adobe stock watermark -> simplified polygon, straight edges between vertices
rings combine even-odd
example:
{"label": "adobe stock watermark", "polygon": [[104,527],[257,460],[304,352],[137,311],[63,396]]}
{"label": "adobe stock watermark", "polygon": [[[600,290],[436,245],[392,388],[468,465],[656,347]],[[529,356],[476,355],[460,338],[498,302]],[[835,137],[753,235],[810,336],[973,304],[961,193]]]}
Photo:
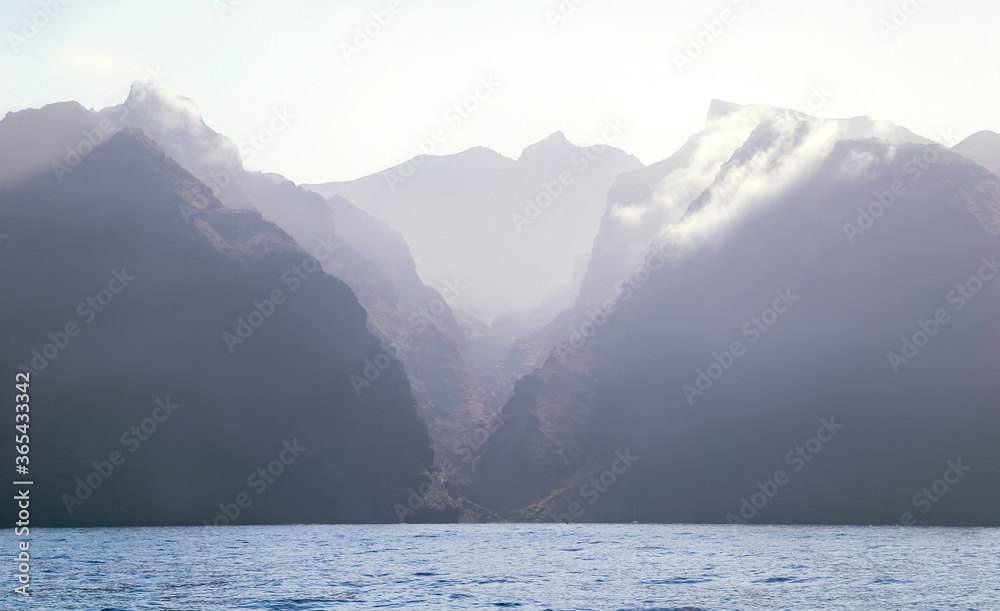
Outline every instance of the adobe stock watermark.
{"label": "adobe stock watermark", "polygon": [[903,0],[905,1],[893,5],[891,13],[885,18],[879,20],[877,24],[880,32],[885,41],[890,41],[890,36],[898,32],[909,23],[912,18],[926,5],[929,0]]}
{"label": "adobe stock watermark", "polygon": [[519,235],[541,217],[548,208],[555,202],[592,166],[608,148],[611,143],[618,139],[627,127],[620,118],[616,118],[605,120],[605,125],[601,134],[589,147],[574,151],[568,160],[568,166],[572,166],[572,170],[568,167],[562,170],[550,181],[543,181],[535,195],[525,198],[526,205],[521,213],[512,213],[510,219],[514,228]]}
{"label": "adobe stock watermark", "polygon": [[954,128],[950,126],[937,129],[938,142],[946,148],[950,149],[962,141],[962,137],[955,133]]}
{"label": "adobe stock watermark", "polygon": [[[730,524],[747,524],[777,496],[781,489],[790,484],[791,476],[787,471],[780,469],[764,482],[756,481],[757,490],[747,497],[742,497],[736,514],[728,513],[725,520]],[[815,435],[786,453],[784,460],[786,465],[792,468],[793,473],[801,472],[822,450],[846,426],[835,422],[835,417],[821,419],[820,426]]]}
{"label": "adobe stock watermark", "polygon": [[[913,496],[911,502],[915,509],[919,510],[922,515],[929,513],[935,504],[939,503],[954,485],[958,484],[972,468],[962,464],[962,458],[947,461],[946,468],[942,477]],[[900,516],[899,523],[904,526],[913,526],[917,524],[916,516],[911,512],[905,512]]]}
{"label": "adobe stock watermark", "polygon": [[226,17],[244,4],[246,0],[215,0],[213,3],[213,7],[220,21],[224,21]]}
{"label": "adobe stock watermark", "polygon": [[909,363],[953,320],[952,315],[965,309],[984,289],[986,285],[1000,274],[1000,258],[995,254],[991,258],[981,257],[982,264],[974,275],[970,276],[965,282],[957,284],[954,289],[948,292],[943,299],[952,307],[950,312],[947,308],[939,308],[929,320],[917,320],[918,329],[911,334],[902,336],[899,351],[891,351],[887,353],[887,358],[894,373],[898,374],[904,365]]}
{"label": "adobe stock watermark", "polygon": [[585,345],[587,341],[595,336],[598,330],[604,327],[612,316],[618,312],[623,304],[627,302],[652,279],[653,273],[663,268],[667,260],[667,254],[651,246],[642,265],[634,272],[615,285],[613,296],[609,298],[595,311],[585,310],[586,321],[570,327],[567,340],[555,346],[552,353],[564,364],[569,354],[575,353]]}
{"label": "adobe stock watermark", "polygon": [[[576,488],[576,495],[572,498],[581,497],[590,506],[595,505],[602,496],[617,483],[619,477],[625,474],[639,458],[630,454],[630,449],[623,451],[616,451],[613,460],[607,469],[598,474]],[[586,513],[586,507],[578,500],[573,500],[568,505],[565,512],[556,516],[556,520],[560,522],[571,522],[581,519]]]}
{"label": "adobe stock watermark", "polygon": [[442,298],[436,298],[426,306],[421,306],[409,318],[410,330],[401,331],[393,341],[373,358],[364,360],[364,367],[360,374],[350,374],[349,380],[357,396],[361,396],[364,389],[372,385],[391,365],[394,359],[399,359],[405,350],[411,346],[414,338],[424,332],[432,325],[438,326],[437,317],[444,315],[447,310],[461,295],[467,288],[456,277],[453,281],[447,283],[441,292]]}
{"label": "adobe stock watermark", "polygon": [[[234,332],[225,331],[221,336],[230,354],[234,354],[237,346],[241,345],[248,341],[261,326],[276,313],[277,309],[287,301],[287,294],[280,288],[275,288],[261,300],[252,300],[253,307],[249,314],[237,317]],[[322,262],[328,261],[334,252],[340,245],[328,236],[317,240],[312,256],[307,256],[298,264],[292,266],[281,275],[281,282],[291,294],[297,292],[312,275],[322,272]]]}
{"label": "adobe stock watermark", "polygon": [[29,362],[30,368],[20,363],[18,370],[26,371],[36,376],[61,354],[68,349],[73,339],[78,337],[86,326],[94,322],[132,282],[136,280],[136,276],[129,274],[124,266],[120,270],[111,270],[111,276],[106,287],[99,290],[93,295],[87,297],[77,306],[76,311],[82,322],[71,320],[56,331],[47,333],[48,343],[32,350]]}
{"label": "adobe stock watermark", "polygon": [[555,7],[546,9],[544,15],[552,31],[557,30],[559,26],[569,21],[576,13],[582,5],[586,4],[590,0],[561,0]]}
{"label": "adobe stock watermark", "polygon": [[470,93],[453,104],[442,116],[443,126],[432,129],[427,137],[414,140],[415,147],[398,167],[385,173],[385,179],[390,192],[394,192],[398,186],[413,176],[417,168],[423,164],[427,155],[432,155],[457,132],[482,108],[483,104],[493,96],[502,84],[496,81],[493,75],[480,77]]}
{"label": "adobe stock watermark", "polygon": [[812,116],[817,112],[826,106],[835,94],[827,89],[825,85],[818,85],[820,86],[811,87],[809,93],[806,95],[804,103],[794,108],[794,110],[803,114]]}
{"label": "adobe stock watermark", "polygon": [[20,30],[8,32],[8,39],[14,52],[19,53],[21,48],[37,37],[46,26],[61,13],[62,9],[72,1],[70,0],[39,0],[37,4],[39,9],[29,16],[22,18]]}
{"label": "adobe stock watermark", "polygon": [[[874,200],[866,206],[858,206],[856,224],[844,223],[843,228],[848,241],[852,246],[863,235],[874,227],[875,223],[885,215],[909,191],[906,183],[900,179],[895,179],[884,189],[876,189],[873,193]],[[919,181],[940,159],[939,153],[933,147],[927,147],[922,154],[915,155],[902,166],[902,174],[909,179],[911,185]]]}
{"label": "adobe stock watermark", "polygon": [[397,502],[393,504],[393,509],[400,523],[405,523],[405,519],[409,516],[414,515],[427,504],[428,498],[433,491],[444,485],[446,478],[455,473],[455,466],[450,464],[451,470],[443,465],[441,473],[425,473],[426,480],[415,488],[411,487],[407,491],[409,495],[406,500],[405,504]]}
{"label": "adobe stock watermark", "polygon": [[[747,347],[739,340],[731,342],[725,352],[712,354],[713,362],[706,367],[697,369],[695,375],[694,386],[685,383],[681,389],[690,406],[694,405],[696,397],[702,397],[728,371],[734,366],[738,359],[745,356]],[[788,312],[801,297],[792,292],[792,287],[776,291],[771,307],[767,308],[758,316],[754,316],[741,327],[741,334],[748,339],[750,345],[757,343],[767,331],[776,325],[782,315]]]}
{"label": "adobe stock watermark", "polygon": [[[75,478],[76,487],[73,494],[64,493],[60,496],[68,515],[72,515],[75,509],[83,505],[86,500],[124,465],[128,456],[120,450],[115,450],[109,453],[106,460],[91,462],[93,470],[84,476]],[[148,417],[142,420],[138,425],[134,425],[125,430],[120,437],[121,444],[131,454],[135,452],[158,430],[159,426],[166,422],[180,406],[167,399],[155,399],[155,406]]]}
{"label": "adobe stock watermark", "polygon": [[[251,473],[246,480],[246,487],[254,491],[257,496],[263,495],[283,474],[286,468],[292,465],[307,448],[298,444],[296,438],[290,442],[286,440],[282,442],[283,447],[275,459]],[[236,495],[232,502],[225,502],[218,505],[220,513],[213,517],[211,524],[207,521],[201,522],[206,526],[230,526],[253,504],[254,498],[245,490]]]}
{"label": "adobe stock watermark", "polygon": [[353,38],[349,41],[342,42],[340,46],[341,51],[347,61],[350,62],[368,48],[375,39],[379,38],[382,34],[402,11],[405,5],[412,4],[412,0],[389,0],[385,7],[371,12],[371,19],[355,27]]}
{"label": "adobe stock watermark", "polygon": [[681,51],[675,51],[672,57],[678,70],[682,72],[691,65],[699,58],[723,35],[726,30],[736,22],[741,11],[745,11],[751,6],[751,0],[732,0],[731,4],[735,5],[740,11],[735,11],[729,7],[721,9],[716,17],[702,21],[703,28],[695,34],[686,38],[687,46]]}

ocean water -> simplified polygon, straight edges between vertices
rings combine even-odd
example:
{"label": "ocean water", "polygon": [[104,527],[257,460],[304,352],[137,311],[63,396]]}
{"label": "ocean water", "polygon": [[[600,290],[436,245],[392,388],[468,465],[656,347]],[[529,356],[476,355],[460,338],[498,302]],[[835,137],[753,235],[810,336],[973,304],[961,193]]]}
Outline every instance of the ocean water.
{"label": "ocean water", "polygon": [[10,528],[0,538],[6,568],[0,608],[43,610],[179,610],[306,611],[355,609],[688,610],[1000,610],[1000,529],[631,525],[424,525],[140,528],[32,531],[32,598],[12,595],[15,539]]}

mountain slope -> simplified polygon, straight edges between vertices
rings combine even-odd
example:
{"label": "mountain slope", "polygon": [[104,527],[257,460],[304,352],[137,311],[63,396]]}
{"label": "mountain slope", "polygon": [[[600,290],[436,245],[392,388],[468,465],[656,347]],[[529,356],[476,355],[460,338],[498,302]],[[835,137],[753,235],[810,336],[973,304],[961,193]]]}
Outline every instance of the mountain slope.
{"label": "mountain slope", "polygon": [[[1000,425],[1000,386],[991,370],[1000,357],[995,315],[1000,298],[1000,181],[978,166],[933,144],[851,138],[858,132],[793,113],[776,113],[750,128],[734,150],[720,156],[706,186],[685,192],[691,197],[680,213],[671,215],[645,207],[604,221],[625,226],[618,239],[608,235],[606,252],[628,252],[639,230],[630,217],[642,217],[652,260],[638,284],[596,315],[585,342],[550,356],[540,371],[521,380],[502,413],[509,418],[477,462],[472,498],[499,511],[543,519],[720,522],[1000,525],[1000,498],[993,485],[1000,473],[1000,454],[989,437]],[[665,202],[676,194],[675,182],[632,180],[635,202]],[[951,485],[946,497],[930,501],[920,494],[946,473]]]}
{"label": "mountain slope", "polygon": [[[354,387],[359,394],[382,381],[369,379],[378,373],[366,365],[386,356],[400,359],[408,374],[420,414],[427,420],[439,458],[452,467],[450,475],[459,480],[471,466],[467,460],[460,462],[453,448],[464,443],[493,417],[499,406],[493,398],[472,376],[466,363],[470,351],[464,334],[454,320],[447,298],[421,281],[405,240],[388,226],[342,199],[327,201],[280,176],[244,171],[238,145],[205,125],[194,102],[164,89],[135,83],[125,104],[103,112],[125,117],[122,122],[141,127],[189,162],[192,173],[213,187],[226,206],[256,210],[281,227],[308,251],[332,239],[337,245],[323,269],[348,283],[369,315],[369,328],[384,344],[369,355],[365,366],[355,372]],[[405,349],[396,350],[400,337],[407,337]]]}
{"label": "mountain slope", "polygon": [[[471,350],[462,329],[456,324],[446,296],[425,285],[419,278],[407,245],[399,234],[345,200],[328,202],[278,175],[246,171],[240,153],[256,154],[250,145],[239,145],[206,126],[194,101],[157,86],[135,82],[125,103],[94,113],[72,102],[9,114],[0,124],[0,141],[31,143],[31,150],[0,149],[7,164],[0,168],[0,181],[16,175],[50,171],[57,179],[66,180],[89,152],[126,126],[142,129],[177,162],[212,189],[210,194],[192,193],[196,203],[181,210],[185,222],[198,222],[200,208],[214,195],[229,208],[255,210],[290,234],[308,252],[333,244],[323,270],[347,282],[368,313],[369,328],[382,342],[353,374],[364,380],[359,389],[367,389],[367,362],[389,356],[403,360],[421,414],[428,421],[440,459],[451,465],[453,478],[461,479],[471,466],[467,456],[453,448],[467,446],[471,438],[488,425],[498,408],[497,401],[470,374]],[[399,352],[391,348],[402,336],[410,336],[407,349]],[[433,357],[417,363],[417,354]]]}
{"label": "mountain slope", "polygon": [[[621,175],[609,193],[608,204],[580,292],[580,300],[586,307],[598,307],[615,292],[616,283],[643,266],[650,245],[660,229],[675,222],[685,214],[690,203],[716,181],[722,168],[744,144],[761,123],[792,113],[793,117],[804,120],[808,117],[799,113],[762,105],[742,106],[716,100],[711,103],[705,128],[694,135],[672,156],[651,166]],[[911,142],[926,143],[930,141],[894,124],[865,117],[823,122],[827,129],[836,130],[838,137],[844,139],[876,138],[892,142]],[[740,182],[744,177],[731,172],[731,181]]]}
{"label": "mountain slope", "polygon": [[995,174],[1000,175],[1000,134],[990,131],[982,131],[970,136],[958,144],[954,146],[952,150],[978,163]]}
{"label": "mountain slope", "polygon": [[[714,100],[710,106],[705,127],[693,136],[674,154],[660,162],[620,175],[608,194],[607,207],[574,305],[560,312],[546,325],[514,342],[508,355],[494,370],[523,374],[541,366],[554,346],[565,343],[571,348],[584,340],[604,311],[620,301],[625,302],[644,285],[652,268],[660,265],[651,254],[651,246],[658,235],[684,217],[693,201],[702,196],[710,186],[724,176],[724,183],[732,188],[744,182],[750,171],[747,166],[734,165],[736,153],[741,150],[748,155],[746,144],[762,123],[784,117],[803,122],[818,121],[800,113],[762,105],[740,105]],[[822,125],[839,139],[877,138],[890,142],[931,143],[926,139],[890,122],[863,117],[840,120],[823,120]]]}
{"label": "mountain slope", "polygon": [[[604,210],[607,191],[620,173],[642,167],[636,159],[606,144],[577,148],[559,132],[525,149],[517,162],[483,147],[444,157],[422,156],[400,166],[355,181],[309,186],[325,197],[341,195],[373,215],[384,219],[408,241],[422,277],[433,284],[457,279],[469,287],[456,306],[488,323],[504,312],[534,311],[558,288],[577,285]],[[555,312],[570,303],[556,303]]]}
{"label": "mountain slope", "polygon": [[[6,183],[0,191],[0,224],[12,234],[0,247],[0,272],[7,287],[0,301],[5,347],[0,362],[5,377],[12,380],[16,369],[35,369],[31,379],[32,525],[67,526],[162,524],[396,521],[393,506],[432,469],[433,455],[424,421],[418,417],[402,367],[393,361],[383,374],[384,383],[358,398],[348,378],[380,344],[366,329],[365,313],[346,284],[326,274],[288,235],[253,212],[225,209],[200,182],[167,157],[142,133],[128,128],[107,139],[60,180],[51,171]],[[438,503],[435,511],[423,510],[422,519],[455,519],[455,510]]]}

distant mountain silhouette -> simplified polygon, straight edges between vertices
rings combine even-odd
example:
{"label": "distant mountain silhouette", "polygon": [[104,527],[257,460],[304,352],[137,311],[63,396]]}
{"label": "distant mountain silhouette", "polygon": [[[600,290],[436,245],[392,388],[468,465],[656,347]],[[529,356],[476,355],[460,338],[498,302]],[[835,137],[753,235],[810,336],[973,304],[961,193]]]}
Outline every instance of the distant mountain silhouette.
{"label": "distant mountain silhouette", "polygon": [[982,131],[972,135],[953,147],[954,151],[978,163],[995,174],[1000,175],[1000,134],[990,131]]}
{"label": "distant mountain silhouette", "polygon": [[[526,148],[516,161],[482,147],[447,156],[422,156],[390,169],[355,181],[308,186],[326,197],[340,195],[372,214],[384,219],[405,237],[416,259],[422,277],[449,280],[457,278],[469,286],[456,305],[488,324],[506,312],[529,312],[547,304],[553,314],[571,303],[606,206],[607,193],[619,174],[642,167],[641,162],[611,145],[625,128],[611,123],[605,127],[604,145],[575,147],[560,131]],[[554,293],[559,302],[546,304]]]}

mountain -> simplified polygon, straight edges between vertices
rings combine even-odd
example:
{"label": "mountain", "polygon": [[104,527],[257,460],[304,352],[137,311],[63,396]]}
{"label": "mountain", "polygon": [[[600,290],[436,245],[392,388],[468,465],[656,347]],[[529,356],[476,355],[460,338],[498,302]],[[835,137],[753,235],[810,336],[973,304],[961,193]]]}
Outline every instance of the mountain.
{"label": "mountain", "polygon": [[502,411],[505,421],[476,463],[471,499],[514,518],[568,521],[720,522],[979,525],[1000,525],[1000,453],[989,437],[1000,424],[1000,384],[992,371],[1000,356],[995,314],[1000,303],[1000,179],[962,157],[899,128],[865,119],[830,121],[763,107],[714,104],[707,128],[666,161],[622,176],[614,188],[576,308],[550,329],[560,343],[538,371],[521,379]]}
{"label": "mountain", "polygon": [[[382,221],[371,217],[342,198],[336,197],[328,201],[338,233],[346,246],[326,269],[349,284],[368,313],[371,331],[382,340],[382,350],[371,354],[367,362],[374,364],[354,379],[356,389],[360,394],[381,383],[379,366],[387,355],[399,359],[404,365],[421,415],[427,420],[443,476],[459,491],[470,475],[473,455],[481,446],[480,436],[491,427],[499,410],[499,402],[475,377],[469,364],[469,343],[449,305],[463,287],[459,286],[442,294],[426,286],[419,280],[405,241]],[[320,199],[314,192],[307,195]]]}
{"label": "mountain", "polygon": [[421,282],[407,242],[384,222],[369,215],[341,197],[328,201],[279,175],[245,171],[241,157],[256,155],[256,149],[245,143],[238,145],[205,125],[194,102],[160,87],[136,82],[123,105],[103,111],[143,130],[187,162],[193,174],[211,186],[226,206],[256,210],[286,231],[307,250],[333,238],[338,246],[323,268],[349,285],[368,314],[369,328],[382,342],[382,348],[370,354],[365,367],[353,377],[355,392],[364,393],[379,381],[380,369],[367,364],[384,363],[385,357],[399,358],[408,374],[420,414],[428,421],[438,459],[454,481],[467,476],[471,463],[463,449],[480,429],[487,427],[500,407],[494,397],[474,378],[466,361],[472,357],[467,339],[455,320],[450,305],[463,288],[445,286],[445,295]]}
{"label": "mountain", "polygon": [[972,135],[953,147],[953,151],[981,165],[995,174],[1000,175],[1000,134],[990,131],[982,131]]}
{"label": "mountain", "polygon": [[550,317],[571,303],[606,206],[607,193],[619,174],[642,167],[640,161],[609,145],[624,127],[609,122],[602,142],[588,147],[573,146],[560,131],[526,148],[516,161],[482,147],[447,156],[421,156],[393,168],[354,181],[307,186],[327,198],[338,194],[385,221],[404,236],[412,251],[421,277],[432,285],[456,280],[469,287],[456,302],[456,307],[488,324],[503,313],[536,311],[556,292],[561,301],[549,305]]}
{"label": "mountain", "polygon": [[[739,150],[747,151],[745,144],[762,123],[793,113],[791,117],[805,121],[806,115],[762,105],[737,105],[717,100],[711,103],[706,126],[692,137],[674,154],[659,163],[622,175],[613,186],[580,293],[581,306],[600,307],[609,296],[617,293],[617,283],[643,267],[651,243],[661,228],[675,222],[686,213],[691,202],[718,180],[720,172]],[[890,142],[930,143],[930,141],[890,122],[863,117],[823,122],[823,127],[842,139],[875,138]],[[743,177],[735,171],[727,174],[733,181]]]}
{"label": "mountain", "polygon": [[[138,129],[120,129],[74,161],[72,171],[61,175],[48,167],[32,176],[26,169],[41,162],[50,142],[11,139],[12,131],[29,136],[28,124],[45,112],[9,115],[0,125],[0,149],[4,158],[24,161],[4,176],[0,193],[0,224],[10,236],[0,245],[0,274],[7,288],[0,299],[0,324],[5,341],[0,370],[11,381],[18,370],[30,372],[30,462],[32,526],[153,525],[227,523],[396,522],[395,509],[435,466],[426,424],[418,414],[402,366],[394,359],[383,369],[381,383],[358,397],[349,379],[381,345],[366,327],[366,313],[347,285],[321,270],[316,259],[327,258],[333,246],[307,253],[284,232],[255,212],[225,208],[204,185],[169,157]],[[416,519],[455,520],[460,510],[440,491],[428,497]],[[72,104],[55,108],[73,120],[86,119],[88,112]],[[13,464],[15,451],[9,444],[3,455]],[[0,512],[13,521],[12,507]]]}
{"label": "mountain", "polygon": [[[993,366],[1000,355],[995,316],[1000,294],[1000,177],[989,168],[992,137],[978,135],[949,151],[892,123],[870,119],[823,120],[776,108],[712,102],[706,126],[671,157],[647,168],[615,148],[576,148],[559,132],[526,149],[516,162],[482,148],[447,157],[425,157],[358,181],[305,189],[277,174],[246,171],[242,163],[252,152],[206,126],[193,101],[138,83],[124,104],[95,112],[69,102],[8,114],[0,123],[0,327],[6,342],[0,372],[30,372],[30,415],[19,434],[30,435],[35,524],[57,526],[156,524],[514,520],[1000,525],[1000,451],[990,437],[1000,423]],[[533,184],[553,200],[530,214],[523,195]],[[496,214],[524,241],[532,265]]]}
{"label": "mountain", "polygon": [[[446,296],[421,282],[406,241],[383,221],[374,218],[342,199],[328,201],[280,176],[245,170],[242,155],[252,158],[258,151],[250,143],[237,143],[206,126],[195,102],[161,87],[137,81],[122,104],[99,111],[89,111],[72,102],[10,114],[0,126],[0,135],[24,142],[43,142],[34,155],[12,155],[36,172],[49,168],[59,179],[70,175],[81,157],[126,126],[144,130],[172,158],[211,188],[212,194],[229,208],[256,211],[285,231],[308,252],[331,242],[336,246],[322,265],[325,271],[348,283],[368,315],[369,330],[382,341],[353,375],[355,391],[364,393],[379,380],[381,369],[367,364],[398,358],[404,365],[421,415],[427,420],[439,461],[437,469],[447,469],[453,482],[464,478],[472,465],[467,446],[480,447],[471,440],[492,424],[500,404],[471,374],[471,347],[451,310],[454,288]],[[185,220],[191,222],[198,218],[197,208],[184,209]]]}
{"label": "mountain", "polygon": [[[542,366],[554,346],[581,342],[600,312],[618,300],[628,300],[633,292],[641,288],[651,263],[650,246],[661,229],[675,222],[684,215],[690,202],[701,195],[718,178],[720,170],[744,144],[761,123],[785,115],[806,119],[805,115],[764,105],[739,105],[713,99],[710,105],[705,127],[690,138],[674,155],[653,165],[621,174],[610,190],[599,233],[594,241],[593,250],[572,306],[550,315],[547,323],[523,332],[513,339],[505,356],[497,361],[489,373],[493,378],[491,385],[501,397],[507,398],[517,377]],[[891,142],[927,143],[931,141],[891,122],[864,117],[824,122],[825,128],[845,139],[876,138]],[[740,181],[745,168],[727,175],[730,181]]]}

